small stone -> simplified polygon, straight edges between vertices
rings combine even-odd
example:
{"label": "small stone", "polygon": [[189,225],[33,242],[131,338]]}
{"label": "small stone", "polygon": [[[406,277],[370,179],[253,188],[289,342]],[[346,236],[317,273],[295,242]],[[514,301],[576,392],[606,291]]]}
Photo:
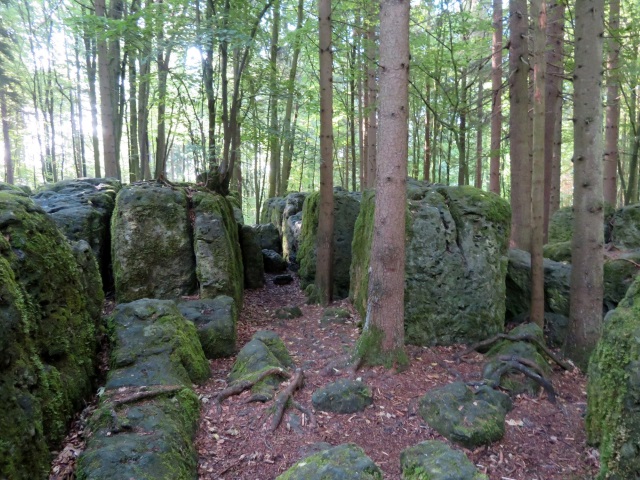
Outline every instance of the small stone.
{"label": "small stone", "polygon": [[464,453],[453,449],[441,441],[425,441],[402,451],[400,459],[404,480],[420,480],[424,479],[435,480],[487,480],[486,476],[478,472],[473,464]]}
{"label": "small stone", "polygon": [[338,413],[352,413],[365,410],[364,409],[373,403],[373,399],[369,389],[363,382],[343,379],[316,390],[312,396],[312,401],[314,406],[317,410]]}
{"label": "small stone", "polygon": [[283,274],[279,275],[276,275],[273,279],[273,283],[276,285],[287,285],[292,283],[293,279],[292,275],[288,274]]}

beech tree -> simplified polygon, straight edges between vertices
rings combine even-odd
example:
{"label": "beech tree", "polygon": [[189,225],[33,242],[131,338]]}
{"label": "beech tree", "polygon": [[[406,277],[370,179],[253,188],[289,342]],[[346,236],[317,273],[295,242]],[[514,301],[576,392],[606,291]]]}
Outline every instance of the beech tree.
{"label": "beech tree", "polygon": [[603,149],[601,92],[603,71],[602,66],[604,26],[604,0],[582,0],[576,3],[575,14],[575,68],[573,73],[574,87],[574,186],[573,193],[574,229],[572,241],[572,264],[570,294],[570,324],[565,346],[567,354],[582,367],[586,367],[590,354],[600,337],[602,324],[603,286]]}
{"label": "beech tree", "polygon": [[370,258],[367,313],[362,334],[357,343],[357,358],[367,364],[382,364],[388,367],[405,365],[408,361],[404,348],[404,301],[406,194],[407,166],[409,43],[409,19],[410,5],[408,1],[382,0],[380,11],[380,47],[379,120],[374,229]]}

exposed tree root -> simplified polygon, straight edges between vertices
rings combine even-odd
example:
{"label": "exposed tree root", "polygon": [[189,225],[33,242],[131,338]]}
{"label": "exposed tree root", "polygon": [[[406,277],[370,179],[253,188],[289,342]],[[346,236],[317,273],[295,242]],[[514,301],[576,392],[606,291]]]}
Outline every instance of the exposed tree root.
{"label": "exposed tree root", "polygon": [[531,366],[531,362],[520,357],[512,356],[502,356],[498,358],[502,361],[502,365],[497,369],[486,379],[491,386],[495,387],[499,386],[502,376],[512,370],[518,371],[530,378],[543,387],[547,394],[549,401],[554,404],[556,403],[556,399],[555,392],[552,385],[540,372],[539,367],[536,366],[535,371]]}
{"label": "exposed tree root", "polygon": [[295,373],[288,386],[277,395],[274,401],[275,403],[275,410],[270,429],[271,432],[274,432],[280,424],[286,407],[289,400],[293,398],[293,393],[298,389],[302,387],[304,377],[302,369],[296,369]]}
{"label": "exposed tree root", "polygon": [[457,361],[462,357],[478,349],[489,346],[501,339],[504,339],[516,342],[519,341],[528,341],[535,344],[540,347],[547,356],[565,370],[571,370],[573,369],[572,365],[562,360],[555,354],[542,342],[537,338],[531,335],[511,335],[500,333],[492,337],[476,343],[472,345],[464,351],[455,355],[454,357]]}
{"label": "exposed tree root", "polygon": [[270,375],[278,375],[287,378],[291,378],[291,374],[281,368],[272,368],[262,372],[252,381],[247,380],[236,383],[224,389],[215,396],[213,400],[216,405],[219,412],[221,411],[221,403],[226,399],[234,395],[238,395],[251,388],[256,384],[263,380]]}
{"label": "exposed tree root", "polygon": [[295,400],[293,403],[294,407],[309,418],[310,425],[313,429],[317,428],[317,421],[315,416],[311,410],[305,407]]}

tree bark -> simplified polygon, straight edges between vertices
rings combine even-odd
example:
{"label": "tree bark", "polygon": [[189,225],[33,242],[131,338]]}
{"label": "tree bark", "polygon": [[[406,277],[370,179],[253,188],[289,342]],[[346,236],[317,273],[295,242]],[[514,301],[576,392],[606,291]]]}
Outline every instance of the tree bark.
{"label": "tree bark", "polygon": [[530,0],[531,14],[534,24],[533,71],[533,151],[531,197],[531,307],[530,320],[544,330],[544,280],[543,257],[544,223],[544,206],[545,202],[544,189],[545,167],[545,86],[546,64],[545,54],[547,21],[545,0]]}
{"label": "tree bark", "polygon": [[321,161],[320,170],[320,197],[319,216],[317,236],[317,254],[315,284],[317,301],[326,306],[332,299],[333,232],[334,226],[333,169],[333,131],[332,120],[333,116],[332,41],[331,0],[319,0],[318,6],[319,12],[319,39],[320,73],[320,154]]}
{"label": "tree bark", "polygon": [[573,194],[574,228],[572,243],[572,264],[570,294],[570,324],[565,346],[567,354],[581,367],[585,368],[591,353],[601,335],[603,295],[603,205],[602,160],[603,154],[601,93],[604,25],[604,0],[582,0],[576,3],[575,14],[575,68],[573,76],[574,82],[574,190]]}
{"label": "tree bark", "polygon": [[561,131],[562,121],[561,117],[562,105],[563,57],[564,35],[564,19],[565,5],[563,1],[553,0],[549,5],[548,14],[546,62],[547,66],[546,78],[545,123],[545,161],[544,242],[547,243],[549,219],[559,206],[560,182],[560,161]]}
{"label": "tree bark", "polygon": [[408,85],[409,63],[409,20],[410,2],[393,0],[382,0],[380,12],[380,101],[379,160],[377,164],[374,230],[371,251],[367,310],[364,328],[357,345],[357,356],[363,363],[403,367],[409,362],[404,349],[404,297],[406,194],[408,139]]}
{"label": "tree bark", "polygon": [[271,113],[269,133],[270,157],[269,182],[269,198],[275,197],[279,192],[278,178],[280,177],[280,135],[278,121],[278,80],[277,57],[279,42],[280,16],[280,0],[274,0],[272,27],[269,65],[270,71],[270,109]]}
{"label": "tree bark", "polygon": [[97,54],[96,49],[96,43],[85,30],[83,37],[85,48],[85,59],[89,92],[89,97],[91,114],[92,132],[92,142],[94,161],[94,176],[100,178],[101,174],[100,149],[98,131],[98,110],[97,106],[96,75],[97,72],[96,59]]}
{"label": "tree bark", "polygon": [[492,64],[492,98],[491,121],[490,158],[489,190],[494,193],[500,194],[500,157],[502,126],[502,51],[503,45],[502,22],[503,11],[502,6],[502,0],[493,0],[493,13]]}
{"label": "tree bark", "polygon": [[11,152],[10,129],[10,124],[8,116],[7,100],[6,96],[5,87],[0,90],[0,112],[2,119],[2,129],[4,149],[5,178],[5,182],[9,184],[14,184],[15,180],[14,175],[14,166]]}
{"label": "tree bark", "polygon": [[531,202],[530,127],[528,82],[529,70],[528,47],[528,27],[527,0],[510,0],[510,48],[509,55],[510,75],[510,118],[509,123],[511,174],[511,197],[512,217],[511,240],[513,246],[530,252],[531,228]]}
{"label": "tree bark", "polygon": [[[428,182],[430,179],[430,172],[432,159],[431,138],[431,110],[426,106],[424,129],[424,141],[423,180]],[[427,102],[431,102],[431,83],[428,79],[426,87],[426,96]]]}
{"label": "tree bark", "polygon": [[365,48],[365,53],[367,64],[367,91],[368,101],[367,140],[366,185],[369,189],[375,185],[377,153],[377,75],[378,69],[376,63],[376,43],[374,3],[369,6],[367,37]]}
{"label": "tree bark", "polygon": [[604,175],[603,192],[605,201],[615,208],[617,195],[617,172],[620,113],[619,90],[620,77],[619,72],[619,64],[620,44],[619,40],[620,16],[620,0],[609,0],[609,37],[607,43],[607,89],[605,135],[604,164]]}
{"label": "tree bark", "polygon": [[477,116],[476,145],[476,160],[475,179],[474,184],[476,188],[482,189],[483,165],[483,160],[482,156],[483,150],[483,99],[484,92],[481,78],[478,82],[478,92],[476,108]]}

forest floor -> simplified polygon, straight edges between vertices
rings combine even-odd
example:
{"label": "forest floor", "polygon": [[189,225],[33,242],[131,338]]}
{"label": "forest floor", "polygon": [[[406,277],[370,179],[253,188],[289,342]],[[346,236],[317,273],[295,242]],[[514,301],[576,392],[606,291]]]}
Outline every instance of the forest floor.
{"label": "forest floor", "polygon": [[[427,347],[407,346],[411,366],[400,374],[381,368],[363,368],[355,376],[362,379],[373,392],[374,403],[363,412],[345,415],[315,412],[316,427],[298,410],[288,410],[280,426],[273,434],[270,430],[273,404],[245,403],[251,392],[229,398],[222,403],[221,414],[212,400],[226,385],[226,379],[235,358],[211,360],[212,378],[197,390],[203,401],[200,426],[196,442],[199,455],[199,479],[272,480],[313,450],[313,444],[324,441],[332,445],[353,442],[360,446],[382,469],[387,480],[401,479],[400,453],[403,449],[429,439],[445,440],[424,422],[417,412],[418,402],[427,391],[458,379],[465,381],[479,381],[483,364],[483,356],[474,352],[458,363],[453,357],[465,347]],[[550,404],[545,394],[535,397],[521,395],[514,398],[514,409],[507,415],[506,434],[500,442],[465,452],[481,472],[486,472],[491,480],[582,479],[594,477],[598,467],[598,451],[586,445],[583,415],[586,407],[586,377],[576,369],[570,372],[555,368],[551,379],[557,394],[557,404]],[[297,281],[287,286],[275,286],[269,275],[264,289],[245,291],[244,307],[240,315],[238,344],[241,348],[257,330],[274,330],[284,341],[297,366],[304,370],[304,386],[294,394],[294,399],[308,409],[312,409],[311,396],[316,389],[349,375],[348,361],[359,332],[359,316],[347,300],[334,304],[351,311],[351,318],[344,323],[321,324],[323,309],[316,305],[308,305]],[[281,321],[273,315],[278,308],[298,305],[304,316]]]}
{"label": "forest floor", "polygon": [[[202,401],[201,418],[196,440],[200,480],[272,480],[308,454],[315,453],[320,442],[331,444],[356,443],[381,468],[387,480],[401,479],[400,452],[405,448],[430,439],[446,440],[426,424],[418,414],[418,401],[427,391],[457,380],[479,381],[484,360],[481,354],[471,353],[458,362],[454,358],[465,346],[439,347],[406,346],[411,365],[400,374],[380,367],[360,369],[356,374],[372,390],[374,403],[362,412],[351,414],[312,413],[313,421],[297,410],[288,409],[278,429],[270,432],[274,403],[246,403],[250,391],[225,399],[219,409],[214,400],[216,395],[227,386],[227,376],[236,357],[211,360],[212,378],[196,389]],[[521,395],[514,398],[514,409],[507,415],[505,435],[501,441],[471,450],[452,445],[464,451],[474,464],[492,480],[592,479],[598,471],[598,451],[586,445],[584,418],[586,404],[586,377],[576,369],[567,373],[556,366],[551,379],[557,398],[556,404],[550,403],[544,393],[534,397]],[[272,283],[273,276],[267,275],[266,287],[258,290],[246,290],[238,327],[238,348],[242,347],[258,330],[273,330],[284,340],[295,363],[304,373],[304,386],[294,393],[294,400],[313,413],[311,395],[318,388],[350,375],[348,363],[359,332],[359,316],[347,300],[336,302],[333,306],[348,309],[352,316],[343,323],[321,324],[323,307],[308,304],[297,279],[290,285],[277,286]],[[84,447],[84,428],[86,420],[95,406],[95,402],[79,416],[52,466],[50,480],[74,479],[75,459]],[[285,320],[275,318],[276,309],[288,306],[300,306],[303,317]],[[105,311],[114,307],[108,304]]]}

